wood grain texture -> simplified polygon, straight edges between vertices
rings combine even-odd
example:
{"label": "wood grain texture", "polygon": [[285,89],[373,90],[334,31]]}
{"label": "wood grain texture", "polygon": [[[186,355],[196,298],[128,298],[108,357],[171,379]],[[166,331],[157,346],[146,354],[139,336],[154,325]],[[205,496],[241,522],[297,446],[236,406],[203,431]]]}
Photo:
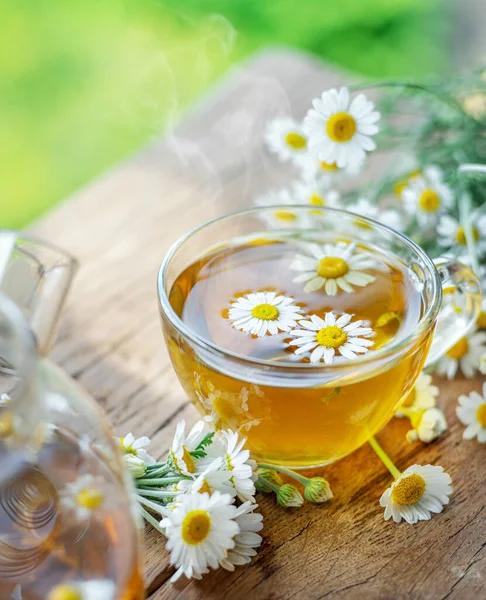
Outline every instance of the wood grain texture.
{"label": "wood grain texture", "polygon": [[[179,418],[193,423],[198,415],[188,402],[172,370],[159,327],[155,287],[156,269],[171,243],[190,228],[211,217],[249,204],[254,195],[289,178],[288,169],[280,167],[262,148],[262,126],[273,114],[290,111],[301,118],[311,99],[323,89],[340,83],[344,77],[309,58],[284,51],[271,51],[234,71],[172,132],[56,208],[33,227],[35,233],[70,250],[81,262],[52,357],[94,396],[110,416],[117,434],[150,435],[159,456],[165,453]],[[385,523],[378,500],[391,478],[368,446],[325,470],[336,497],[329,504],[289,512],[276,506],[273,498],[258,496],[264,517],[264,544],[251,566],[228,573],[221,569],[206,576],[202,582],[182,581],[173,587],[167,581],[172,573],[161,539],[151,530],[146,531],[146,581],[149,600],[250,598],[279,600],[332,598],[391,599],[462,599],[486,597],[486,488],[483,483],[486,448],[461,440],[462,427],[453,413],[458,395],[480,387],[481,381],[457,380],[441,384],[440,402],[449,417],[450,431],[438,442],[428,446],[405,442],[406,421],[396,419],[383,430],[378,439],[401,468],[414,464],[441,463],[454,479],[454,496],[448,508],[431,521],[412,526]],[[375,156],[373,170],[381,168],[388,157]]]}

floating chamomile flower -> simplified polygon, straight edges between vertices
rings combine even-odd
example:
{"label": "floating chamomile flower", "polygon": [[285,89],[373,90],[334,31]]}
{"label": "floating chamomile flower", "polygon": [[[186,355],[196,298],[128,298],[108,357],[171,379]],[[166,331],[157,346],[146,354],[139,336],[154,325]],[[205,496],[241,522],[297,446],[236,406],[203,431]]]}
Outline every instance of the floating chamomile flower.
{"label": "floating chamomile flower", "polygon": [[224,568],[230,571],[234,571],[235,566],[250,563],[252,558],[257,554],[256,549],[262,544],[262,538],[258,533],[263,527],[263,518],[261,514],[254,512],[259,505],[250,502],[245,502],[237,508],[237,512],[235,520],[239,527],[240,531],[234,538],[235,546],[229,550],[226,557],[220,561],[220,565]]}
{"label": "floating chamomile flower", "polygon": [[81,476],[73,482],[66,485],[60,494],[60,505],[65,511],[73,513],[79,521],[85,521],[89,520],[93,512],[102,507],[105,501],[105,497],[103,490],[105,485],[104,480],[100,477],[95,477],[89,474],[86,474]]}
{"label": "floating chamomile flower", "polygon": [[469,440],[475,438],[481,443],[486,443],[486,382],[483,385],[483,395],[481,396],[478,392],[474,391],[467,395],[461,395],[458,399],[459,405],[456,409],[456,414],[462,424],[467,425],[463,433],[463,438]]}
{"label": "floating chamomile flower", "polygon": [[411,413],[417,411],[425,411],[425,410],[436,407],[436,400],[439,394],[439,388],[432,384],[432,376],[421,372],[418,377],[412,390],[402,404],[399,410],[395,412],[395,416],[400,417],[408,416]]}
{"label": "floating chamomile flower", "polygon": [[362,271],[373,267],[375,263],[372,257],[365,252],[355,253],[356,245],[342,242],[335,244],[326,244],[322,246],[314,244],[306,244],[311,256],[298,255],[295,261],[290,265],[290,269],[304,272],[293,279],[294,282],[305,282],[304,292],[311,293],[323,288],[326,294],[332,296],[336,295],[340,289],[348,293],[354,292],[353,286],[363,287],[374,281],[375,277]]}
{"label": "floating chamomile flower", "polygon": [[447,429],[447,422],[443,411],[438,408],[433,407],[422,411],[417,411],[415,414],[411,415],[411,421],[413,429],[407,432],[406,437],[407,441],[412,442],[419,440],[425,443],[430,443],[442,435]]}
{"label": "floating chamomile flower", "polygon": [[[323,207],[338,208],[342,207],[340,200],[340,193],[336,190],[331,188],[329,184],[329,180],[323,180],[313,179],[311,180],[303,180],[295,182],[293,186],[293,194],[299,203],[319,207]],[[315,214],[319,214],[318,210]]]}
{"label": "floating chamomile flower", "polygon": [[235,547],[235,536],[240,533],[240,528],[235,519],[237,515],[237,508],[233,505],[231,496],[216,491],[211,495],[204,493],[189,493],[180,495],[177,502],[161,509],[164,516],[160,523],[160,527],[164,529],[167,537],[167,547],[171,552],[171,564],[175,565],[177,570],[170,580],[174,583],[183,574],[188,578],[194,577],[200,579],[203,574],[208,572],[208,567],[217,568],[220,562],[227,557],[229,551]]}
{"label": "floating chamomile flower", "polygon": [[171,448],[169,452],[168,460],[175,471],[186,476],[190,476],[196,472],[196,464],[195,459],[191,454],[199,445],[210,432],[207,422],[203,420],[197,422],[186,437],[185,434],[185,421],[181,420],[177,425]]}
{"label": "floating chamomile flower", "polygon": [[[402,215],[397,210],[391,209],[380,211],[379,207],[364,198],[360,198],[357,202],[346,206],[346,210],[364,217],[370,218],[382,224],[402,232],[406,224]],[[354,224],[354,226],[366,229],[370,226],[357,220]]]}
{"label": "floating chamomile flower", "polygon": [[272,120],[268,125],[265,134],[265,140],[268,148],[273,153],[282,161],[291,160],[306,153],[307,149],[307,137],[303,131],[302,125],[289,117],[279,117]]}
{"label": "floating chamomile flower", "polygon": [[336,163],[338,167],[357,167],[364,161],[367,152],[375,149],[376,145],[371,137],[380,131],[376,123],[380,120],[380,113],[374,110],[374,104],[361,93],[350,102],[348,88],[342,87],[339,91],[334,89],[324,92],[321,97],[313,101],[313,109],[309,110],[304,120],[304,131],[308,137],[309,148],[319,159],[329,164]]}
{"label": "floating chamomile flower", "polygon": [[261,213],[261,218],[273,228],[291,227],[302,228],[307,228],[311,220],[311,213],[306,214],[306,211],[294,211],[295,205],[304,204],[295,199],[288,188],[281,188],[281,189],[271,190],[264,194],[257,197],[254,201],[255,205],[264,208],[274,208],[274,210],[265,211]]}
{"label": "floating chamomile flower", "polygon": [[295,326],[302,310],[300,307],[296,306],[293,298],[280,295],[273,291],[248,293],[232,302],[228,314],[232,327],[246,333],[260,337],[267,335],[276,335],[281,331],[288,331]]}
{"label": "floating chamomile flower", "polygon": [[323,319],[315,315],[311,315],[309,320],[299,320],[299,329],[293,330],[289,333],[296,338],[289,342],[289,346],[298,346],[294,354],[310,353],[310,361],[314,363],[322,360],[327,364],[332,364],[337,351],[345,359],[355,359],[357,355],[366,353],[373,344],[372,340],[366,339],[374,334],[373,329],[364,326],[363,320],[351,322],[352,315],[345,313],[337,319],[333,312],[328,312]]}
{"label": "floating chamomile flower", "polygon": [[117,591],[115,584],[109,580],[101,579],[99,580],[92,580],[67,583],[63,583],[56,586],[48,593],[47,600],[115,600]]}
{"label": "floating chamomile flower", "polygon": [[[464,249],[467,245],[466,235],[464,227],[455,219],[448,215],[442,215],[437,227],[438,239],[438,243],[445,248],[449,248],[458,247]],[[471,230],[476,249],[479,254],[483,254],[486,250],[486,215],[484,215],[476,220]]]}
{"label": "floating chamomile flower", "polygon": [[421,520],[429,520],[433,513],[440,513],[448,502],[452,492],[451,479],[441,466],[425,465],[427,466],[413,465],[405,470],[382,495],[380,499],[380,506],[385,507],[384,520],[392,518],[397,524],[403,519],[410,524],[414,524]]}
{"label": "floating chamomile flower", "polygon": [[446,209],[451,207],[453,203],[453,191],[443,180],[443,175],[440,169],[434,166],[429,166],[424,168],[422,175],[411,180],[408,185],[402,192],[402,196],[404,208],[411,216],[415,216],[419,224],[424,227],[432,226],[436,224],[440,216]]}
{"label": "floating chamomile flower", "polygon": [[439,359],[436,370],[436,373],[451,379],[455,377],[459,367],[464,375],[468,378],[472,378],[479,368],[480,358],[486,350],[486,332],[475,332],[461,338],[457,343],[448,350],[444,356]]}
{"label": "floating chamomile flower", "polygon": [[131,432],[124,437],[114,439],[119,443],[120,450],[126,455],[135,456],[146,464],[149,465],[156,463],[155,459],[148,454],[145,448],[149,446],[152,441],[146,436],[136,439]]}

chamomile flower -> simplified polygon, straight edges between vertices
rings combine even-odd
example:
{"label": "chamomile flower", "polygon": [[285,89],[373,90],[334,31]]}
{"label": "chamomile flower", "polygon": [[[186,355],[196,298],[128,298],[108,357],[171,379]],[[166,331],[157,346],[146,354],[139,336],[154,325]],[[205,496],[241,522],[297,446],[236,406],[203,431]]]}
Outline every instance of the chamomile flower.
{"label": "chamomile flower", "polygon": [[257,465],[250,457],[250,452],[244,446],[246,442],[245,438],[240,439],[237,433],[228,430],[221,432],[221,441],[225,446],[222,453],[223,463],[223,468],[227,470],[230,474],[230,480],[236,491],[236,494],[242,502],[249,501],[254,501],[256,473]]}
{"label": "chamomile flower", "polygon": [[142,477],[146,474],[147,468],[145,462],[141,459],[136,456],[129,454],[123,456],[123,461],[126,467],[130,473],[133,477],[138,478]]}
{"label": "chamomile flower", "polygon": [[[465,249],[467,245],[466,235],[464,227],[455,219],[448,215],[442,215],[437,227],[438,239],[438,243],[445,248],[455,248]],[[472,235],[478,253],[483,255],[486,250],[486,215],[477,219],[472,227]]]}
{"label": "chamomile flower", "polygon": [[315,315],[311,315],[309,320],[299,320],[299,329],[293,330],[289,333],[296,338],[289,342],[289,346],[299,346],[295,351],[296,355],[310,352],[310,361],[314,363],[323,360],[325,364],[332,364],[337,351],[342,358],[353,359],[358,355],[368,352],[369,347],[373,345],[373,341],[365,338],[372,336],[374,332],[371,328],[365,326],[362,320],[351,322],[352,315],[345,313],[337,319],[333,312],[328,312],[323,319]]}
{"label": "chamomile flower", "polygon": [[120,448],[124,455],[130,455],[138,458],[148,465],[154,464],[156,462],[154,458],[149,455],[145,449],[150,445],[151,441],[146,435],[136,440],[132,433],[129,433],[124,437],[114,439],[118,442]]}
{"label": "chamomile flower", "polygon": [[[346,206],[346,210],[364,217],[370,218],[399,231],[403,230],[406,224],[402,215],[396,210],[392,209],[388,209],[381,211],[379,207],[364,198],[360,198],[357,202]],[[355,227],[367,228],[367,225],[356,220]]]}
{"label": "chamomile flower", "polygon": [[67,583],[63,583],[56,586],[48,593],[47,600],[115,600],[117,593],[116,585],[112,581],[105,579],[92,580]]}
{"label": "chamomile flower", "polygon": [[439,359],[436,370],[437,374],[445,376],[449,379],[454,378],[459,368],[466,377],[471,378],[479,368],[480,359],[482,355],[486,350],[486,332],[474,332],[463,337],[447,351],[445,355]]}
{"label": "chamomile flower", "polygon": [[102,507],[105,501],[105,496],[103,492],[105,486],[103,478],[95,477],[89,474],[86,474],[81,476],[73,482],[66,485],[60,494],[60,506],[67,512],[73,513],[78,521],[85,521],[89,520],[93,512]]}
{"label": "chamomile flower", "polygon": [[288,117],[280,117],[272,120],[268,125],[265,135],[265,140],[268,148],[273,153],[282,161],[291,160],[306,153],[307,149],[307,137],[303,131],[302,125],[293,119]]}
{"label": "chamomile flower", "polygon": [[461,395],[458,399],[459,405],[456,409],[456,414],[462,424],[467,425],[463,433],[463,438],[469,440],[476,438],[481,443],[486,443],[486,382],[483,385],[483,395],[481,396],[478,392],[474,391],[467,395]]}
{"label": "chamomile flower", "polygon": [[323,288],[327,295],[334,296],[341,290],[350,293],[354,292],[353,286],[363,287],[374,281],[375,277],[362,271],[373,267],[375,263],[371,256],[364,252],[356,253],[356,245],[342,242],[335,244],[326,244],[322,246],[311,244],[306,245],[310,255],[298,255],[295,261],[290,265],[290,269],[303,272],[294,278],[293,282],[305,282],[304,292],[311,293]]}
{"label": "chamomile flower", "polygon": [[191,454],[199,445],[210,432],[206,421],[202,420],[197,422],[186,437],[185,434],[185,421],[181,420],[177,425],[172,444],[169,454],[168,459],[173,469],[180,474],[187,476],[193,475],[196,471],[196,464],[195,459]]}
{"label": "chamomile flower", "polygon": [[407,432],[406,437],[407,441],[412,442],[419,440],[425,443],[430,443],[442,435],[447,429],[447,422],[443,411],[438,408],[433,407],[416,413],[410,417],[413,429]]}
{"label": "chamomile flower", "polygon": [[178,569],[170,581],[176,581],[183,574],[188,578],[194,577],[200,579],[203,574],[207,572],[209,567],[217,568],[220,561],[226,558],[229,550],[235,547],[235,536],[240,533],[240,528],[235,519],[237,515],[237,508],[232,504],[232,496],[215,491],[211,496],[206,493],[189,493],[181,495],[176,503],[162,509],[164,517],[160,523],[160,527],[165,529],[167,540],[167,547],[171,552],[171,563]]}
{"label": "chamomile flower", "polygon": [[435,407],[437,398],[439,394],[439,388],[432,384],[432,376],[421,372],[418,377],[412,390],[402,404],[400,410],[396,411],[395,416],[400,417],[404,417],[415,411],[424,411]]}
{"label": "chamomile flower", "polygon": [[[199,460],[195,462],[198,468],[197,476],[195,480],[183,479],[173,486],[173,491],[177,492],[206,493],[212,494],[215,490],[225,494],[229,494],[232,498],[236,496],[236,490],[233,485],[231,479],[231,472],[223,468],[223,459],[219,457],[209,460],[209,465],[207,460]],[[200,471],[202,464],[207,465]]]}
{"label": "chamomile flower", "polygon": [[320,160],[313,154],[309,152],[295,158],[294,164],[300,169],[302,179],[307,180],[315,180],[319,182],[323,182],[329,184],[335,184],[343,180],[356,176],[361,172],[362,164],[350,165],[344,168],[339,168],[335,162],[328,163]]}
{"label": "chamomile flower", "polygon": [[254,201],[255,205],[264,208],[270,208],[274,207],[275,211],[265,211],[261,213],[261,217],[270,227],[275,228],[290,227],[305,228],[309,225],[311,214],[305,214],[305,211],[296,211],[291,209],[300,202],[294,198],[289,189],[284,188],[271,190],[262,195],[256,197]]}
{"label": "chamomile flower", "polygon": [[232,327],[245,333],[262,337],[266,335],[276,335],[282,331],[288,331],[295,326],[302,309],[296,305],[294,299],[271,291],[265,291],[246,294],[238,298],[231,303],[231,307],[227,313]]}
{"label": "chamomile flower", "polygon": [[397,524],[403,519],[410,524],[414,524],[421,520],[429,520],[433,513],[440,513],[448,502],[452,492],[451,479],[441,466],[425,465],[427,466],[413,465],[405,470],[382,495],[380,499],[380,506],[385,507],[384,520],[392,518]]}
{"label": "chamomile flower", "polygon": [[338,167],[356,166],[361,164],[364,160],[367,152],[375,149],[376,145],[372,138],[379,130],[377,123],[380,118],[380,113],[374,110],[374,104],[362,94],[357,95],[350,103],[348,88],[343,87],[339,90],[332,89],[323,93],[321,97],[313,101],[313,109],[309,110],[304,120],[304,131],[308,137],[309,150],[321,160],[329,164],[335,162]]}
{"label": "chamomile flower", "polygon": [[251,562],[251,560],[257,553],[255,549],[261,545],[262,537],[257,533],[263,528],[262,515],[254,512],[259,505],[249,502],[245,502],[237,508],[237,512],[235,520],[239,527],[240,531],[234,538],[235,546],[229,550],[226,557],[220,561],[220,565],[224,568],[230,571],[234,571],[235,566],[246,564]]}
{"label": "chamomile flower", "polygon": [[322,207],[339,208],[342,206],[340,202],[340,192],[331,188],[329,180],[319,179],[310,179],[295,182],[293,186],[293,195],[298,201],[310,206]]}
{"label": "chamomile flower", "polygon": [[422,175],[412,179],[402,193],[403,204],[405,209],[411,216],[415,216],[419,224],[424,227],[432,226],[436,224],[440,216],[446,209],[451,207],[453,203],[453,191],[443,180],[443,176],[441,170],[434,166],[429,166],[424,168]]}

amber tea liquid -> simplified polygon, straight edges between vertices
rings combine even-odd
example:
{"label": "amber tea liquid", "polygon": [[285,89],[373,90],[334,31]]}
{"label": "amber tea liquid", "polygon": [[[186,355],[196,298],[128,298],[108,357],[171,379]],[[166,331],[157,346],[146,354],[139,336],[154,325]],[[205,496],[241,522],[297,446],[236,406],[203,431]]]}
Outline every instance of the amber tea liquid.
{"label": "amber tea liquid", "polygon": [[[384,372],[368,372],[359,380],[333,386],[328,384],[311,387],[290,386],[276,376],[273,385],[262,385],[256,380],[240,380],[225,374],[224,369],[199,359],[196,352],[167,328],[166,335],[172,360],[179,378],[192,401],[202,413],[213,415],[219,427],[234,429],[246,437],[254,458],[272,463],[296,467],[327,464],[348,454],[361,445],[388,421],[410,390],[425,360],[433,332],[427,332],[404,358]],[[374,266],[365,270],[375,280],[364,287],[355,286],[352,293],[340,291],[334,296],[327,295],[323,289],[307,293],[303,291],[304,283],[292,281],[299,274],[289,268],[297,254],[302,254],[302,241],[289,239],[275,240],[249,239],[215,249],[186,268],[176,279],[169,293],[171,306],[189,329],[208,342],[244,357],[290,365],[310,361],[308,356],[296,355],[288,343],[293,337],[287,332],[257,337],[234,329],[228,317],[231,301],[250,292],[272,290],[295,299],[305,315],[314,314],[323,317],[328,312],[354,314],[353,320],[364,320],[374,331],[371,353],[399,338],[404,338],[415,329],[422,315],[422,299],[409,276],[406,265],[393,255],[359,246],[374,257]]]}

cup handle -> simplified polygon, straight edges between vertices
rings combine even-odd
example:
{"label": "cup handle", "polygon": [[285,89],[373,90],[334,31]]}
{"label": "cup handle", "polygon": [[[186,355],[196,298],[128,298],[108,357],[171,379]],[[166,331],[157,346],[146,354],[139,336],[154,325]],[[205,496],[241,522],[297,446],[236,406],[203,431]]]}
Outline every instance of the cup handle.
{"label": "cup handle", "polygon": [[445,258],[438,258],[433,261],[439,273],[442,285],[443,297],[442,304],[437,321],[436,331],[429,352],[425,366],[431,365],[460,340],[475,324],[481,309],[481,287],[478,278],[470,267],[455,259]]}

